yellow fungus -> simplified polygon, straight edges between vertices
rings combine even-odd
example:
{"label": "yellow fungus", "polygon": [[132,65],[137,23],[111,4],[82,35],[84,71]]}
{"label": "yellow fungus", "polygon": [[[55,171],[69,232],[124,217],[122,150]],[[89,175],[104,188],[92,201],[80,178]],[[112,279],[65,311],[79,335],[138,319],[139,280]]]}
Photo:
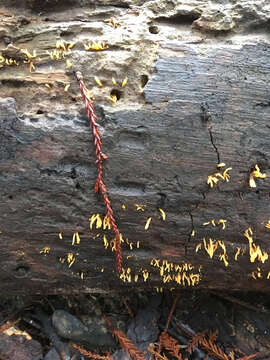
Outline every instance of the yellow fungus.
{"label": "yellow fungus", "polygon": [[216,226],[214,218],[213,220],[212,218],[211,222],[214,227]]}
{"label": "yellow fungus", "polygon": [[210,221],[203,223],[203,226],[206,226],[210,224]]}
{"label": "yellow fungus", "polygon": [[70,86],[70,84],[67,84],[64,89],[65,93],[66,92],[69,90]]}
{"label": "yellow fungus", "polygon": [[116,240],[114,237],[114,239],[110,241],[110,245],[112,252],[115,251],[116,251]]}
{"label": "yellow fungus", "polygon": [[166,218],[166,215],[164,211],[164,209],[163,211],[160,207],[159,210],[161,214],[161,216],[163,220],[164,222]]}
{"label": "yellow fungus", "polygon": [[219,173],[214,173],[213,176],[217,178],[222,178],[220,179],[225,180],[224,176],[220,173],[218,172]]}
{"label": "yellow fungus", "polygon": [[63,40],[58,40],[56,43],[56,49],[66,50],[65,44]]}
{"label": "yellow fungus", "polygon": [[131,241],[129,244],[130,250],[133,250],[133,243]]}
{"label": "yellow fungus", "polygon": [[138,281],[138,277],[137,273],[134,277],[134,281],[137,282]]}
{"label": "yellow fungus", "polygon": [[113,85],[117,85],[117,83],[114,77],[112,77],[112,83]]}
{"label": "yellow fungus", "polygon": [[74,232],[73,234],[72,241],[72,245],[76,244],[75,243],[75,238],[76,236]]}
{"label": "yellow fungus", "polygon": [[5,58],[2,56],[0,56],[0,63],[4,63],[5,62]]}
{"label": "yellow fungus", "polygon": [[155,266],[159,267],[159,261],[161,260],[153,258],[150,263],[150,265],[154,266],[155,268]]}
{"label": "yellow fungus", "polygon": [[126,210],[126,206],[123,204],[122,203],[121,208],[124,210]]}
{"label": "yellow fungus", "polygon": [[57,235],[60,237],[58,238],[62,240],[63,236],[62,238],[62,233],[61,232]]}
{"label": "yellow fungus", "polygon": [[72,42],[68,44],[67,48],[69,51],[73,48],[76,43],[77,42]]}
{"label": "yellow fungus", "polygon": [[29,71],[32,72],[32,70],[35,70],[35,67],[32,61],[31,63],[30,61],[29,66]]}
{"label": "yellow fungus", "polygon": [[103,238],[103,240],[105,249],[107,249],[109,245],[106,235],[104,233]]}
{"label": "yellow fungus", "polygon": [[227,258],[227,255],[225,254],[220,254],[219,257],[220,261],[223,261],[225,266],[227,267],[229,264],[226,258]]}
{"label": "yellow fungus", "polygon": [[261,171],[258,165],[256,163],[255,168],[255,170],[253,172],[254,177],[259,178],[264,178],[262,179],[266,178],[266,174],[261,173]]}
{"label": "yellow fungus", "polygon": [[147,220],[146,224],[145,225],[145,230],[148,230],[152,219],[150,216]]}
{"label": "yellow fungus", "polygon": [[185,279],[190,287],[190,279],[187,275],[186,272],[183,272],[182,277],[182,283],[185,287],[185,281],[184,281]]}
{"label": "yellow fungus", "polygon": [[268,220],[267,225],[266,223],[265,228],[270,229],[270,220]]}
{"label": "yellow fungus", "polygon": [[270,277],[270,272],[269,270],[267,277],[268,280]]}
{"label": "yellow fungus", "polygon": [[75,233],[76,239],[77,244],[80,244],[80,237],[78,232]]}
{"label": "yellow fungus", "polygon": [[75,258],[74,256],[73,258],[69,263],[68,267],[70,268],[74,263],[76,259]]}
{"label": "yellow fungus", "polygon": [[50,85],[46,83],[45,85],[47,88],[51,88],[51,85]]}
{"label": "yellow fungus", "polygon": [[121,86],[124,87],[126,86],[128,79],[128,77],[126,77],[122,82]]}
{"label": "yellow fungus", "polygon": [[226,171],[223,172],[223,176],[227,182],[229,181],[230,177],[228,173],[231,169],[232,171],[232,167],[230,167],[224,170]]}
{"label": "yellow fungus", "polygon": [[109,230],[111,229],[111,225],[109,217],[106,215],[103,220],[103,230],[109,229]]}
{"label": "yellow fungus", "polygon": [[199,283],[200,279],[200,275],[198,274],[193,274],[193,272],[190,276],[190,279],[192,283],[192,286],[194,286]]}
{"label": "yellow fungus", "polygon": [[81,279],[85,278],[84,277],[84,273],[82,271],[80,274]]}
{"label": "yellow fungus", "polygon": [[193,238],[195,235],[195,230],[193,228],[191,235]]}
{"label": "yellow fungus", "polygon": [[255,245],[253,241],[253,239],[251,235],[253,235],[252,229],[250,228],[249,228],[245,230],[244,235],[248,240],[249,242],[249,246],[250,262],[254,263],[253,262],[257,259],[260,262],[264,263],[268,258],[268,254],[266,252],[262,252],[260,248],[260,246]]}
{"label": "yellow fungus", "polygon": [[212,189],[214,185],[218,183],[218,178],[215,177],[211,175],[210,174],[207,178],[207,183]]}
{"label": "yellow fungus", "polygon": [[103,86],[102,82],[100,80],[96,75],[94,78],[97,84],[101,87]]}
{"label": "yellow fungus", "polygon": [[88,44],[84,44],[84,47],[86,51],[94,50],[95,51],[104,50],[108,48],[108,45],[103,41],[101,41],[97,42],[93,41]]}
{"label": "yellow fungus", "polygon": [[240,247],[237,247],[237,250],[234,257],[235,261],[239,260],[238,259],[238,257],[241,251]]}
{"label": "yellow fungus", "polygon": [[251,188],[256,188],[256,185],[254,177],[255,178],[262,178],[262,179],[266,178],[266,174],[261,173],[261,171],[258,165],[256,163],[255,168],[256,169],[252,171],[250,175],[249,182],[250,189]]}
{"label": "yellow fungus", "polygon": [[136,205],[136,211],[144,211],[146,206],[147,205],[137,204],[136,202],[135,207]]}
{"label": "yellow fungus", "polygon": [[117,101],[117,96],[115,95],[111,95],[108,97],[111,102],[116,103]]}
{"label": "yellow fungus", "polygon": [[218,165],[217,163],[217,168],[225,167],[227,165],[224,163],[219,163]]}
{"label": "yellow fungus", "polygon": [[195,251],[196,253],[201,249],[202,245],[200,242],[199,244],[197,244]]}
{"label": "yellow fungus", "polygon": [[101,268],[101,272],[104,272],[104,268]]}
{"label": "yellow fungus", "polygon": [[203,237],[204,247],[210,258],[213,258],[214,253],[216,250],[218,246],[218,244],[214,239],[213,241],[210,237],[209,239],[209,243],[207,245],[206,243],[206,239],[204,238]]}
{"label": "yellow fungus", "polygon": [[252,278],[256,280],[256,277],[255,272],[252,272],[251,277],[252,275]]}
{"label": "yellow fungus", "polygon": [[41,251],[40,249],[40,254],[45,254],[43,255],[49,254],[50,250],[50,247],[44,247]]}
{"label": "yellow fungus", "polygon": [[249,184],[250,188],[256,188],[256,183],[255,182],[254,177],[251,173],[249,180]]}
{"label": "yellow fungus", "polygon": [[163,283],[166,283],[172,281],[172,279],[171,275],[165,275],[167,276],[163,276]]}
{"label": "yellow fungus", "polygon": [[222,224],[222,230],[224,230],[225,229],[227,220],[221,219],[219,219],[218,223],[219,224],[217,225]]}
{"label": "yellow fungus", "polygon": [[137,241],[137,248],[141,247],[140,246],[140,241]]}
{"label": "yellow fungus", "polygon": [[67,58],[66,63],[67,67],[69,68],[73,65],[71,63]]}
{"label": "yellow fungus", "polygon": [[143,277],[145,283],[146,282],[149,276],[149,274],[147,270],[143,270],[142,275],[143,273]]}
{"label": "yellow fungus", "polygon": [[174,275],[174,280],[179,284],[181,284],[181,276],[179,272],[178,271],[177,275]]}
{"label": "yellow fungus", "polygon": [[101,228],[103,223],[101,218],[99,214],[93,214],[91,218],[89,220],[90,229],[92,230],[93,225],[96,221],[96,229]]}
{"label": "yellow fungus", "polygon": [[36,50],[33,50],[33,55],[31,55],[31,53],[26,49],[21,49],[21,51],[26,57],[28,59],[36,58],[37,54],[36,56]]}
{"label": "yellow fungus", "polygon": [[104,21],[105,23],[109,23],[113,28],[116,28],[120,26],[120,25],[113,17],[109,19],[105,19]]}

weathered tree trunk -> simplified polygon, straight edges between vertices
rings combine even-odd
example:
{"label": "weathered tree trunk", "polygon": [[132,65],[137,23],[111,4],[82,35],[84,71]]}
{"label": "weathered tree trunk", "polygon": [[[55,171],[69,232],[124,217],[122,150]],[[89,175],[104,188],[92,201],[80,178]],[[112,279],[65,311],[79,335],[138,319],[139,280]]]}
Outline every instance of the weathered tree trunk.
{"label": "weathered tree trunk", "polygon": [[[150,288],[173,288],[190,287],[214,289],[268,290],[269,253],[270,188],[269,95],[270,55],[269,38],[266,34],[270,19],[269,7],[263,0],[247,6],[240,0],[232,5],[204,0],[194,2],[142,1],[121,1],[115,4],[104,1],[33,1],[25,3],[7,0],[1,10],[0,40],[2,51],[0,118],[0,190],[1,290],[9,294],[105,291],[127,287]],[[97,174],[92,136],[74,71],[82,71],[86,85],[94,99],[104,151],[108,158],[104,163],[104,179],[119,229],[122,234],[123,269],[119,277],[115,269],[113,234],[110,230],[96,229],[97,220],[90,230],[89,221],[93,214],[99,214],[102,220],[106,214],[102,198],[93,191]],[[256,187],[250,187],[249,180],[256,164],[267,178],[255,178]],[[106,49],[102,51],[85,51],[91,41]],[[56,50],[56,42],[62,40],[70,51]],[[218,182],[211,187],[207,182],[208,176],[214,174]],[[27,49],[34,58],[23,54],[20,49]],[[122,80],[127,77],[129,82],[122,88]],[[226,163],[225,167],[216,168],[219,163]],[[67,58],[73,66],[68,68]]]}

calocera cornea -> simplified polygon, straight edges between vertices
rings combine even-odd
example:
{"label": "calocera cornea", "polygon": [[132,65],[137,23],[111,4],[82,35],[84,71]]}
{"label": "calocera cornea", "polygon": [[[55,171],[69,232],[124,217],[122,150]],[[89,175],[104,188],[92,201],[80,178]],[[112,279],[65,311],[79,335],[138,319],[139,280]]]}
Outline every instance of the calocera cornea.
{"label": "calocera cornea", "polygon": [[46,246],[47,247],[43,247],[40,251],[40,254],[42,254],[46,255],[50,253],[50,247]]}
{"label": "calocera cornea", "polygon": [[103,87],[103,85],[99,78],[96,76],[94,78],[96,83],[101,87]]}
{"label": "calocera cornea", "polygon": [[204,247],[210,258],[212,259],[216,250],[218,246],[218,242],[217,241],[210,238],[208,239],[208,243],[207,245],[206,240],[204,237],[203,240]]}
{"label": "calocera cornea", "polygon": [[249,242],[249,246],[250,262],[253,263],[257,258],[257,261],[264,263],[268,258],[268,253],[264,251],[263,252],[258,244],[258,246],[254,243],[252,235],[253,235],[253,232],[251,228],[249,226],[249,228],[245,230],[244,235],[248,240]]}
{"label": "calocera cornea", "polygon": [[114,18],[112,17],[108,19],[103,20],[105,21],[104,22],[109,24],[110,25],[114,28],[118,28],[120,26],[119,22]]}
{"label": "calocera cornea", "polygon": [[103,223],[102,219],[101,218],[100,214],[93,214],[89,220],[89,224],[91,231],[92,229],[94,224],[96,224],[96,229],[98,229],[102,227]]}
{"label": "calocera cornea", "polygon": [[126,76],[122,82],[121,87],[125,87],[127,85],[128,77],[127,78]]}
{"label": "calocera cornea", "polygon": [[96,41],[90,41],[88,44],[84,44],[84,47],[86,51],[97,51],[104,50],[108,49],[109,46],[104,42],[106,41],[100,41],[94,42]]}
{"label": "calocera cornea", "polygon": [[261,172],[261,171],[258,165],[256,163],[255,168],[250,174],[249,182],[249,186],[252,188],[256,188],[255,178],[259,178],[264,179],[266,178],[266,174]]}
{"label": "calocera cornea", "polygon": [[212,187],[213,189],[214,185],[218,184],[218,183],[220,179],[225,181],[228,182],[230,178],[229,171],[232,170],[232,167],[229,167],[225,169],[222,174],[219,172],[217,172],[211,175],[208,175],[208,176],[206,181],[208,185],[209,185],[211,189]]}
{"label": "calocera cornea", "polygon": [[152,219],[153,218],[149,217],[146,222],[145,226],[145,230],[148,230]]}
{"label": "calocera cornea", "polygon": [[135,203],[136,211],[145,211],[146,205],[140,204]]}
{"label": "calocera cornea", "polygon": [[117,96],[113,94],[111,94],[108,98],[111,102],[116,103],[117,101]]}
{"label": "calocera cornea", "polygon": [[162,220],[165,221],[166,219],[166,214],[163,209],[159,208],[159,211],[161,215]]}

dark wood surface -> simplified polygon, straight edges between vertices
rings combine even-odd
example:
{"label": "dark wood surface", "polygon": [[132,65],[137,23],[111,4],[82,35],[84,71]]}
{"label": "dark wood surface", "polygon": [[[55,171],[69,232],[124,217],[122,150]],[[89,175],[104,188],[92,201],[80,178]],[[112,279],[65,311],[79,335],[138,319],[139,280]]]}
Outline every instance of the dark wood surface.
{"label": "dark wood surface", "polygon": [[[154,66],[154,74],[143,90],[144,103],[139,106],[105,107],[96,102],[104,151],[108,156],[104,166],[104,178],[112,203],[116,219],[124,241],[122,245],[125,274],[120,279],[115,270],[114,252],[104,248],[104,234],[112,241],[112,232],[89,227],[89,219],[94,214],[105,215],[102,199],[93,192],[96,175],[95,160],[91,134],[83,107],[78,96],[75,104],[68,103],[60,111],[53,101],[47,111],[35,112],[20,111],[23,101],[23,89],[9,82],[2,72],[3,89],[0,104],[0,213],[1,269],[0,278],[2,292],[7,294],[85,292],[116,290],[128,287],[150,289],[192,287],[191,274],[199,274],[193,277],[195,288],[269,291],[269,260],[250,262],[249,240],[243,234],[250,227],[253,232],[253,243],[266,253],[270,251],[269,239],[270,229],[264,227],[270,219],[269,203],[270,149],[269,135],[270,105],[269,99],[270,47],[264,44],[208,46],[204,52],[196,45],[187,45],[168,41],[160,44],[161,51]],[[208,175],[223,171],[230,166],[230,182],[221,180],[212,189],[206,183]],[[255,179],[257,188],[249,188],[249,175],[257,163],[267,179]],[[204,248],[203,238],[208,246],[211,238],[218,245],[212,260]],[[33,89],[33,107],[42,102],[42,90]],[[75,260],[71,267],[67,262],[67,253],[73,253]],[[75,232],[79,233],[80,243],[71,244]],[[68,75],[74,89],[77,85],[70,71]],[[222,231],[222,224],[216,225],[220,219],[226,220],[226,227]],[[217,163],[225,162],[227,167],[217,170]],[[226,248],[225,262],[219,256],[223,254],[222,243]],[[145,223],[151,217],[149,229],[145,231]],[[159,209],[166,213],[165,222]],[[234,260],[239,247],[240,255]],[[196,252],[199,242],[202,248]],[[44,247],[50,248],[44,255]],[[179,272],[180,285],[176,280]]]}

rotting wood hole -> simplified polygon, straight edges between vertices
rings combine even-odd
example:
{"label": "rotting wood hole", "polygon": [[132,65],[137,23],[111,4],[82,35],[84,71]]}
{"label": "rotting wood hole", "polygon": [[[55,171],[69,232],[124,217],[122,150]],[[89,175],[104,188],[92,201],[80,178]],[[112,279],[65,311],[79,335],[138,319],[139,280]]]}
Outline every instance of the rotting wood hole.
{"label": "rotting wood hole", "polygon": [[74,179],[77,177],[77,173],[75,168],[72,168],[71,171],[70,176],[73,180]]}
{"label": "rotting wood hole", "polygon": [[157,208],[164,208],[165,206],[165,204],[167,200],[167,195],[163,193],[157,193],[158,196],[160,196],[160,198],[157,202]]}
{"label": "rotting wood hole", "polygon": [[15,271],[16,275],[14,276],[18,277],[23,278],[27,276],[30,271],[30,267],[27,265],[18,265],[15,269]]}
{"label": "rotting wood hole", "polygon": [[40,109],[38,109],[36,113],[38,115],[44,114],[44,111]]}
{"label": "rotting wood hole", "polygon": [[117,101],[119,101],[122,96],[122,92],[120,90],[116,89],[112,89],[110,95],[112,96],[116,96]]}
{"label": "rotting wood hole", "polygon": [[156,25],[153,25],[149,26],[149,32],[153,34],[158,34],[160,31],[159,27]]}
{"label": "rotting wood hole", "polygon": [[149,80],[149,79],[148,75],[144,74],[142,75],[141,76],[141,87],[144,88],[148,82]]}
{"label": "rotting wood hole", "polygon": [[12,86],[18,88],[25,86],[25,84],[24,80],[7,79],[3,79],[2,81],[2,85],[6,85],[12,87]]}
{"label": "rotting wood hole", "polygon": [[172,25],[192,25],[194,21],[200,18],[200,14],[190,13],[188,14],[179,14],[169,17],[165,17],[163,16],[156,19],[159,23],[167,24]]}

